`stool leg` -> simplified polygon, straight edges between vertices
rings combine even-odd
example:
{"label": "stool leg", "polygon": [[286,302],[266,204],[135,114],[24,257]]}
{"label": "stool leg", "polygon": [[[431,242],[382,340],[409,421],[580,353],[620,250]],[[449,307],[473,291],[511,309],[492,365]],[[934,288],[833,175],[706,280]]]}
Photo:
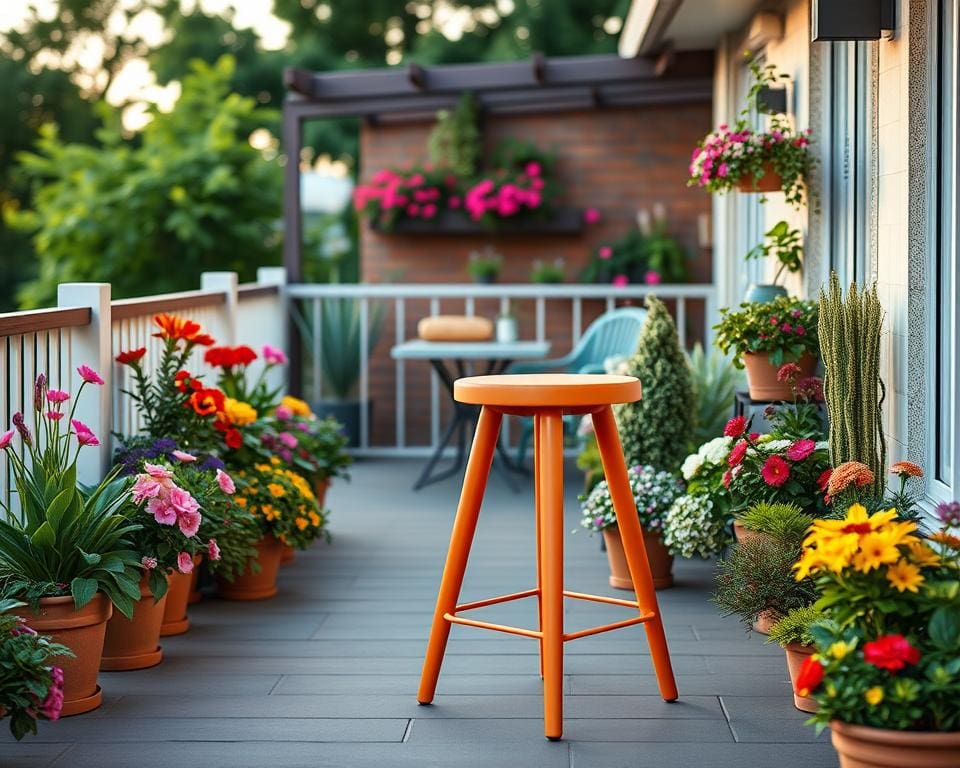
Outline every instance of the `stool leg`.
{"label": "stool leg", "polygon": [[654,614],[654,618],[644,624],[660,692],[664,700],[673,701],[679,698],[665,635],[633,495],[628,478],[620,441],[612,409],[607,406],[593,414],[594,427],[606,480],[608,484],[632,580],[641,612]]}
{"label": "stool leg", "polygon": [[[541,480],[541,464],[538,447],[542,443],[540,417],[535,415],[533,424],[534,444],[534,474],[535,508],[536,558],[536,585],[538,592],[538,630],[543,631],[543,607],[541,598],[543,580],[542,575],[541,536],[541,511],[542,497],[540,484]],[[539,668],[541,680],[544,676],[543,649],[543,638],[538,641],[539,649]]]}
{"label": "stool leg", "polygon": [[542,614],[542,659],[544,675],[544,732],[547,739],[556,740],[562,736],[563,722],[563,535],[564,528],[563,509],[563,424],[561,411],[543,413],[538,418],[540,422],[537,451],[541,481],[540,500],[541,557],[542,581],[540,599]]}
{"label": "stool leg", "polygon": [[433,699],[451,624],[443,616],[454,611],[459,597],[470,549],[475,532],[480,509],[498,438],[502,417],[500,413],[484,407],[481,411],[473,444],[470,453],[441,582],[417,697],[420,704],[429,704]]}

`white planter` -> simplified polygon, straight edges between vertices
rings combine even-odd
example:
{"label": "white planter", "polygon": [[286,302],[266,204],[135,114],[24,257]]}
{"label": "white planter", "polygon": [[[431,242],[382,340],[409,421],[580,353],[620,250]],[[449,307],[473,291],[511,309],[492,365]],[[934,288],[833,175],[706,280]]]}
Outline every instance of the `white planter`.
{"label": "white planter", "polygon": [[518,341],[518,328],[516,319],[509,316],[507,317],[498,317],[496,323],[496,340],[500,343],[512,343]]}

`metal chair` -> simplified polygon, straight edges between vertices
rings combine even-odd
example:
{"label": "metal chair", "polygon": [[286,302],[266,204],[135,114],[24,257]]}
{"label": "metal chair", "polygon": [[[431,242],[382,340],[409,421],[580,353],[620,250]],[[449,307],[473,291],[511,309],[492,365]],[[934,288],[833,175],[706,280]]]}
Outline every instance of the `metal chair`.
{"label": "metal chair", "polygon": [[[511,374],[535,374],[553,372],[592,374],[605,373],[604,361],[612,357],[630,357],[636,351],[642,326],[647,314],[645,309],[634,307],[622,307],[604,313],[591,324],[571,351],[562,357],[532,362],[515,363],[507,371]],[[523,466],[533,433],[533,419],[524,419],[517,450],[517,464]],[[568,416],[564,419],[565,435],[575,432],[577,419]]]}

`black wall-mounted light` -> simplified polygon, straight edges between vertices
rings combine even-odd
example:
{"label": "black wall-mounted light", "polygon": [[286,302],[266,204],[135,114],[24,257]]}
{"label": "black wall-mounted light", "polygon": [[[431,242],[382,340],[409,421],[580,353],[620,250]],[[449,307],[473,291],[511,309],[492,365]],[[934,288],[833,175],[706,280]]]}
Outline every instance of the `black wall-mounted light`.
{"label": "black wall-mounted light", "polygon": [[772,87],[768,86],[764,86],[759,89],[756,99],[756,103],[758,111],[765,114],[784,114],[788,112],[787,99],[787,90],[785,86]]}
{"label": "black wall-mounted light", "polygon": [[893,30],[895,26],[895,8],[896,0],[813,0],[811,7],[811,29],[813,41],[848,41],[881,39],[883,30]]}

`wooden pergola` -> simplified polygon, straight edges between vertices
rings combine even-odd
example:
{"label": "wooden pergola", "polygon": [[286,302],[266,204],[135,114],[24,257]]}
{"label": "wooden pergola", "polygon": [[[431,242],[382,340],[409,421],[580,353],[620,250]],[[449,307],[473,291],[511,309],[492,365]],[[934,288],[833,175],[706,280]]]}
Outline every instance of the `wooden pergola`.
{"label": "wooden pergola", "polygon": [[413,63],[405,67],[319,73],[293,68],[285,69],[284,80],[288,90],[283,109],[283,142],[288,160],[285,169],[284,206],[284,263],[290,281],[299,282],[302,278],[302,221],[299,159],[303,138],[303,125],[306,120],[337,117],[362,117],[372,122],[420,121],[432,119],[438,110],[452,107],[463,92],[472,91],[484,115],[550,112],[671,104],[710,99],[712,95],[713,53],[703,52],[666,53],[655,59],[623,59],[615,55],[550,58],[537,54],[527,61],[422,67]]}

